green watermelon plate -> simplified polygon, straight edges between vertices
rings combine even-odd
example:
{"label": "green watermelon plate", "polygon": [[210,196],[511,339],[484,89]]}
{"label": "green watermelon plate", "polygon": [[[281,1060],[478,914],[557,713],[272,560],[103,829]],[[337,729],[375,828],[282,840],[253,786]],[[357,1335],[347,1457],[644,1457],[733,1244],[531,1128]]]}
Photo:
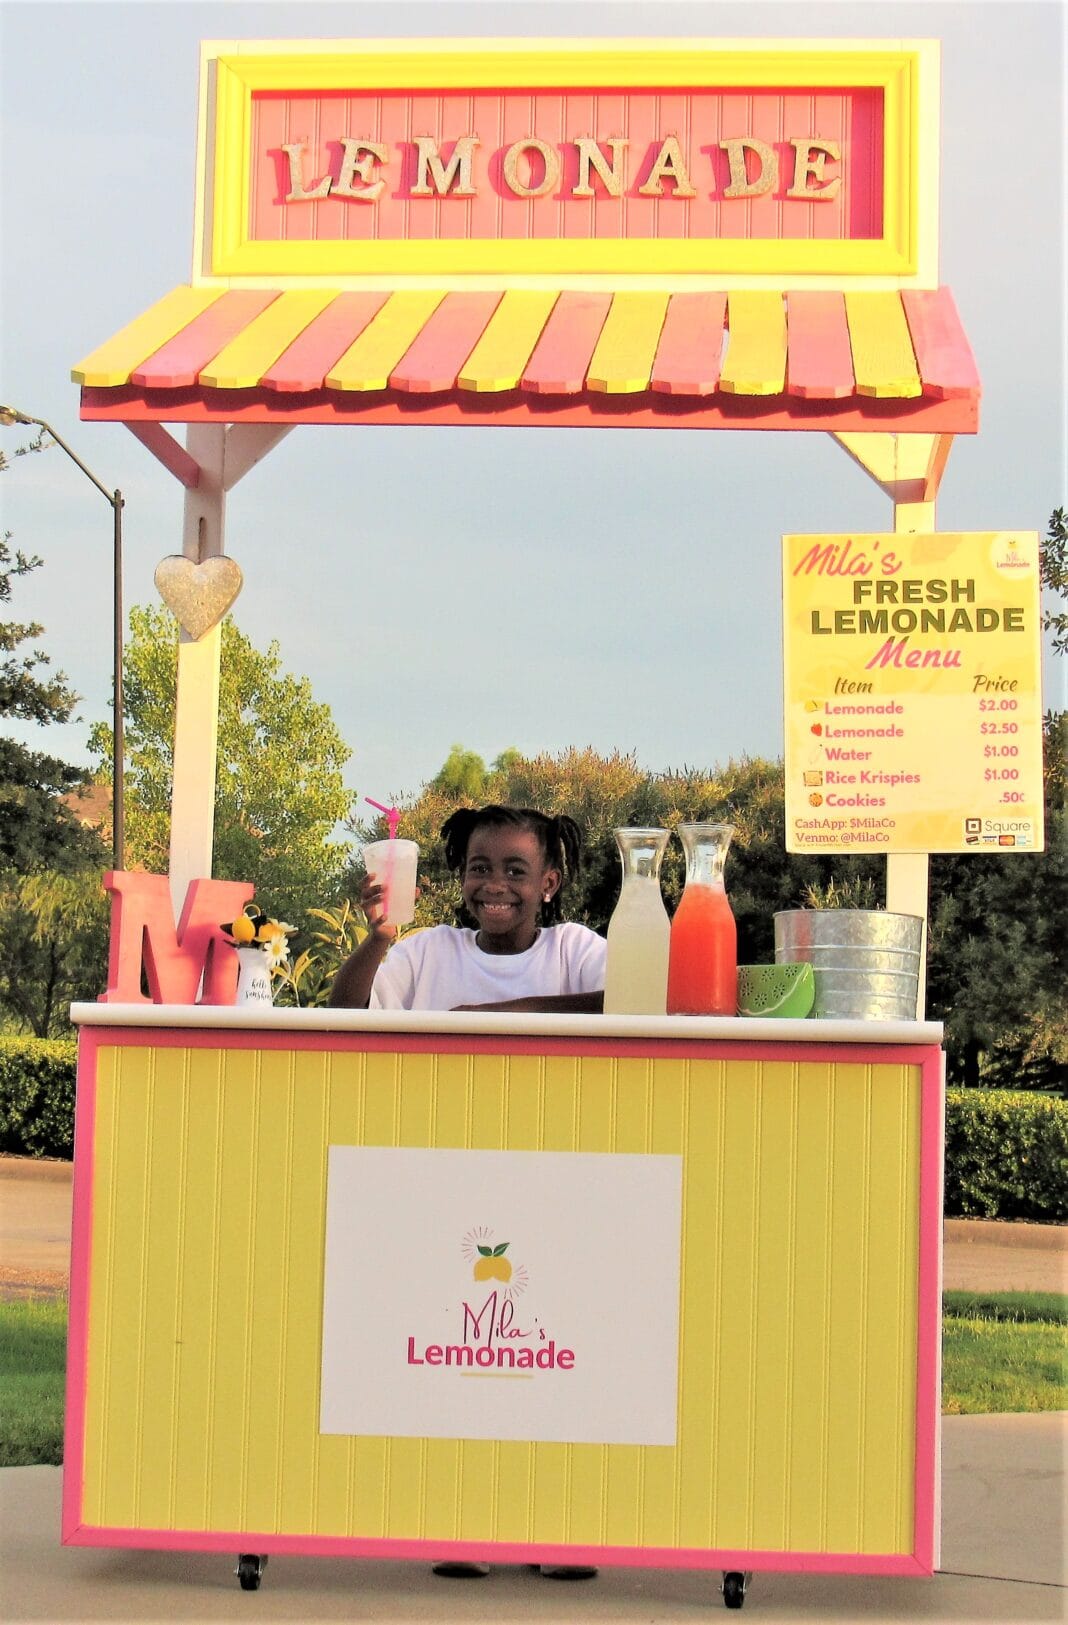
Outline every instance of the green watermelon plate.
{"label": "green watermelon plate", "polygon": [[808,962],[780,965],[738,966],[738,1014],[744,1016],[800,1019],[810,1015],[815,999],[815,986],[812,966]]}

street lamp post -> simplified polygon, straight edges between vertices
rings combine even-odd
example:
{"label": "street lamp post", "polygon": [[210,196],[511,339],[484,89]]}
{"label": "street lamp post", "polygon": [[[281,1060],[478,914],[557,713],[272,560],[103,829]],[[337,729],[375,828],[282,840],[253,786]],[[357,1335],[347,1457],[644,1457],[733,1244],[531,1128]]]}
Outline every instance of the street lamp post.
{"label": "street lamp post", "polygon": [[123,650],[122,536],[122,514],[124,500],[118,488],[111,493],[48,422],[9,406],[0,406],[0,425],[33,425],[43,430],[67,455],[101,493],[112,509],[113,519],[113,868],[121,871],[124,866],[124,723],[122,662]]}

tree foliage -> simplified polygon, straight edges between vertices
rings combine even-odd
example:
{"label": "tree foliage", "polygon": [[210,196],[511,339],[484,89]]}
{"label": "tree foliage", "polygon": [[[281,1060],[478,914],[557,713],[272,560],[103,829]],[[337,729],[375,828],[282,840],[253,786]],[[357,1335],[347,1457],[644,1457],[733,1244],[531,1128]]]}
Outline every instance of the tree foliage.
{"label": "tree foliage", "polygon": [[43,1039],[69,1034],[68,1008],[73,1001],[95,999],[103,989],[106,969],[109,908],[100,881],[99,868],[83,868],[73,872],[38,871],[32,874],[11,875],[0,888],[0,1005],[15,1025]]}
{"label": "tree foliage", "polygon": [[1040,574],[1042,586],[1049,596],[1042,614],[1042,628],[1050,635],[1053,652],[1060,654],[1068,653],[1068,516],[1063,508],[1057,508],[1051,515],[1044,540],[1040,550]]}
{"label": "tree foliage", "polygon": [[[7,736],[0,736],[0,869],[24,874],[43,867],[69,871],[101,857],[99,842],[77,822],[60,798],[86,781],[87,773],[45,753],[36,751]],[[23,645],[40,637],[44,628],[37,622],[1,621],[0,632],[0,717],[44,725],[68,721],[78,700],[62,672],[52,671],[49,656],[38,646],[24,652]],[[10,604],[15,582],[41,567],[42,559],[12,548],[10,533],[0,539],[0,605]]]}
{"label": "tree foliage", "polygon": [[[332,718],[329,706],[314,699],[308,680],[283,672],[278,642],[258,650],[229,617],[222,624],[222,638],[213,871],[217,877],[251,881],[268,912],[299,922],[308,907],[327,905],[337,898],[348,855],[347,843],[333,839],[334,828],[344,819],[352,799],[342,775],[350,754]],[[125,702],[127,862],[161,874],[168,870],[178,638],[178,623],[166,609],[141,606],[130,611],[131,636],[124,653]],[[102,779],[110,772],[111,734],[100,724],[92,730],[91,748],[99,759]]]}

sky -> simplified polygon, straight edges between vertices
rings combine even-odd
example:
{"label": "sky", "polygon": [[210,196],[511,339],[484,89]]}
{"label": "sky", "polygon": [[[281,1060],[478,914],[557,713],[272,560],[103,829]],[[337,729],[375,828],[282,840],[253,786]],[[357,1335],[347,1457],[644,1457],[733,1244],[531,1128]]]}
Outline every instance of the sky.
{"label": "sky", "polygon": [[[779,756],[783,747],[779,541],[784,533],[891,530],[891,502],[825,433],[373,427],[298,427],[228,497],[226,547],[245,575],[234,619],[259,648],[277,640],[284,669],[308,678],[353,752],[345,777],[354,794],[384,800],[414,795],[458,742],[489,760],[503,750],[632,752],[645,769],[709,768],[741,755]],[[581,37],[938,38],[942,44],[941,282],[951,286],[983,380],[980,434],[956,438],[939,493],[939,530],[1045,529],[1052,509],[1067,504],[1065,393],[1065,5],[1027,0],[706,3],[702,0],[439,0],[381,0],[373,9],[306,0],[299,4],[59,3],[0,0],[0,400],[53,425],[107,488],[124,492],[126,605],[158,603],[152,577],[160,558],[181,550],[182,489],[122,425],[81,423],[71,366],[191,274],[199,42],[203,39],[351,38],[369,17],[375,37]],[[11,732],[72,762],[88,762],[88,725],[111,714],[111,510],[62,450],[12,459],[27,431],[6,428],[0,441],[12,464],[0,484],[4,528],[45,566],[17,585],[10,613],[44,623],[42,643],[82,697],[78,722]],[[1046,661],[1045,706],[1065,705],[1065,662]]]}

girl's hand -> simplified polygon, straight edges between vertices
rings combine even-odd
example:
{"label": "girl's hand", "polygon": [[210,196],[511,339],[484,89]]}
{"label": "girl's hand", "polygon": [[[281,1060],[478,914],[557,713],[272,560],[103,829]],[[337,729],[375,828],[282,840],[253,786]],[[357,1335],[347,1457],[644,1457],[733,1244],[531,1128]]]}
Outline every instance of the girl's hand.
{"label": "girl's hand", "polygon": [[383,886],[367,877],[364,881],[360,895],[360,905],[366,918],[370,935],[378,940],[388,944],[394,940],[398,933],[397,927],[385,922],[385,912],[386,894]]}
{"label": "girl's hand", "polygon": [[[379,941],[388,945],[398,936],[398,927],[385,923],[386,892],[384,886],[365,877],[360,896],[360,905],[367,919],[370,935]],[[420,895],[420,887],[414,892],[417,899]]]}

